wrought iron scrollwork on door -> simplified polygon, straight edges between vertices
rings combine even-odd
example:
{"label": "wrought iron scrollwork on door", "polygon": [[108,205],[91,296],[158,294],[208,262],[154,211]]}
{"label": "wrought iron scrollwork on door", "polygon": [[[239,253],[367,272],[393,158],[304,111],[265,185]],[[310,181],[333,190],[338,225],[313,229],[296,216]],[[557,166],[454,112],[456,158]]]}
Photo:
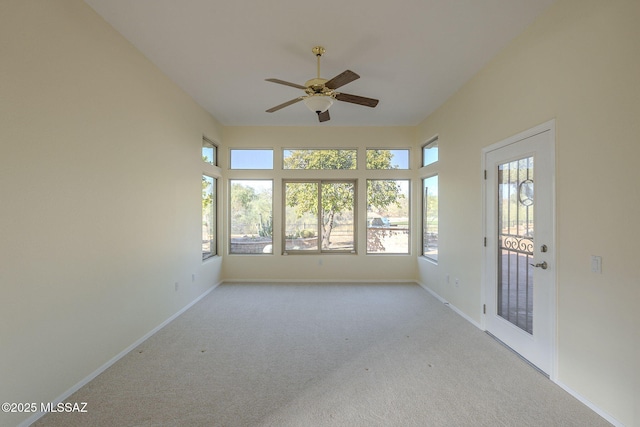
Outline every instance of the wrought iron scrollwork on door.
{"label": "wrought iron scrollwork on door", "polygon": [[502,248],[515,252],[526,254],[532,254],[534,249],[533,240],[532,238],[522,236],[502,235]]}

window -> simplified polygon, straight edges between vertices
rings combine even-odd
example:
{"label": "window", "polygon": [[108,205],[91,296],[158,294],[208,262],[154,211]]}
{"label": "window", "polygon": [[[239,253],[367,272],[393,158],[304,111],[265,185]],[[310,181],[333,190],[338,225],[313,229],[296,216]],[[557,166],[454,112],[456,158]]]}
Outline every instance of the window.
{"label": "window", "polygon": [[438,162],[438,138],[436,137],[423,146],[422,153],[423,151],[423,159],[422,166],[426,166]]}
{"label": "window", "polygon": [[284,182],[285,199],[284,238],[285,253],[300,252],[355,252],[355,181],[305,181],[303,182]]}
{"label": "window", "polygon": [[273,150],[269,149],[230,149],[230,169],[273,169]]}
{"label": "window", "polygon": [[202,144],[202,158],[204,162],[212,165],[217,166],[217,147],[214,143],[207,139],[208,138],[203,137]]}
{"label": "window", "polygon": [[409,169],[409,149],[366,149],[366,157],[367,161],[366,168],[370,170],[381,169]]}
{"label": "window", "polygon": [[367,254],[409,254],[409,223],[409,180],[367,180]]}
{"label": "window", "polygon": [[356,169],[357,150],[353,149],[313,149],[309,150],[297,149],[291,149],[289,150],[284,150],[284,158],[283,163],[284,169],[311,170],[321,170]]}
{"label": "window", "polygon": [[423,179],[423,256],[437,262],[438,258],[438,175]]}
{"label": "window", "polygon": [[269,180],[230,180],[230,254],[273,254],[272,225],[272,202],[273,182]]}
{"label": "window", "polygon": [[217,237],[216,216],[216,189],[217,179],[204,175],[202,177],[202,259],[204,260],[217,254],[217,248],[216,241]]}

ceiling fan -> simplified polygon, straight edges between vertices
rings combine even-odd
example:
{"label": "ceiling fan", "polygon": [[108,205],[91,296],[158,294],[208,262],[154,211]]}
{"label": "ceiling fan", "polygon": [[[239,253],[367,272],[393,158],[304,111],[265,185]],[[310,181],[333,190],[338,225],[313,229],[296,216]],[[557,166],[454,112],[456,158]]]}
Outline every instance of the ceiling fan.
{"label": "ceiling fan", "polygon": [[320,122],[330,121],[329,108],[333,103],[334,99],[340,101],[371,107],[373,108],[378,104],[379,100],[335,91],[337,89],[361,77],[351,70],[347,70],[329,80],[324,79],[320,77],[320,58],[326,51],[324,47],[317,46],[312,49],[317,58],[317,78],[306,81],[305,86],[273,78],[265,79],[267,81],[293,87],[304,90],[306,94],[266,110],[266,112],[271,113],[298,102],[303,101],[309,109],[317,114]]}

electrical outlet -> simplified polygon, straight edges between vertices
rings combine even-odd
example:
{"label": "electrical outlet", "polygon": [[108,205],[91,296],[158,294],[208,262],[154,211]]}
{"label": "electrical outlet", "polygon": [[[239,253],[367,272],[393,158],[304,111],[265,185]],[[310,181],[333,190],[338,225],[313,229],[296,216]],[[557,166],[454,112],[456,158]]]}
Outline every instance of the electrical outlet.
{"label": "electrical outlet", "polygon": [[196,278],[195,274],[192,274],[192,282],[195,282]]}
{"label": "electrical outlet", "polygon": [[459,278],[455,278],[455,286],[458,287],[459,287]]}
{"label": "electrical outlet", "polygon": [[179,282],[175,282],[175,291],[177,292],[179,289]]}
{"label": "electrical outlet", "polygon": [[600,256],[591,256],[591,270],[593,273],[597,273],[601,274],[602,272],[602,257]]}

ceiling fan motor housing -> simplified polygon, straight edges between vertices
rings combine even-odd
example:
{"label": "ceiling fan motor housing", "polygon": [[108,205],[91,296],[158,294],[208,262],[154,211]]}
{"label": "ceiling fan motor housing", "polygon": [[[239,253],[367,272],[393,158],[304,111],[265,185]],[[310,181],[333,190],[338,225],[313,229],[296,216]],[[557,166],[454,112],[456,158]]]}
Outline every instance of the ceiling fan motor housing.
{"label": "ceiling fan motor housing", "polygon": [[309,89],[310,89],[315,93],[321,93],[326,90],[331,90],[327,88],[326,89],[325,84],[328,80],[327,79],[319,78],[315,78],[308,80],[305,84],[305,86]]}

